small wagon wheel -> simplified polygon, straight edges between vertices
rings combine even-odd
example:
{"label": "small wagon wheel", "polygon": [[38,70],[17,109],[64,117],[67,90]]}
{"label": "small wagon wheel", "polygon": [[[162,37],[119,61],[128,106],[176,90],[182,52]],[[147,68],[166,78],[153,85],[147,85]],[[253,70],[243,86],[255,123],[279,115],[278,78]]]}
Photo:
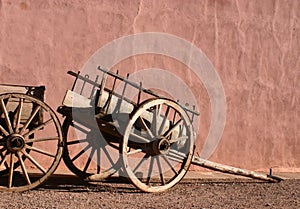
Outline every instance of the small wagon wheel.
{"label": "small wagon wheel", "polygon": [[61,158],[63,150],[63,140],[60,123],[53,110],[43,102],[31,96],[17,93],[0,94],[0,168],[0,172],[4,173],[8,170],[7,174],[0,175],[0,191],[23,191],[28,190],[40,185],[47,180],[57,167]]}
{"label": "small wagon wheel", "polygon": [[174,101],[161,98],[147,100],[140,105],[132,115],[125,131],[122,146],[122,157],[125,171],[132,182],[136,187],[146,192],[160,192],[170,188],[180,181],[184,177],[191,163],[194,150],[194,132],[189,117],[183,108]]}
{"label": "small wagon wheel", "polygon": [[63,159],[67,167],[75,174],[79,177],[87,181],[93,182],[102,180],[113,175],[119,170],[121,166],[119,158],[119,143],[108,143],[100,132],[98,127],[87,127],[69,118],[65,118],[63,125],[63,133],[65,140]]}

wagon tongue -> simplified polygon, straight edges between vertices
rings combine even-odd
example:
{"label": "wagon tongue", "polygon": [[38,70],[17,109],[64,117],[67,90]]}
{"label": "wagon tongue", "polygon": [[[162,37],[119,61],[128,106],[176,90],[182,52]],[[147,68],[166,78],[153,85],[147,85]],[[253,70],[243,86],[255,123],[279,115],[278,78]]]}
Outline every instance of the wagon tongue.
{"label": "wagon tongue", "polygon": [[255,179],[258,179],[271,182],[278,182],[284,179],[281,178],[276,176],[274,176],[272,174],[272,170],[270,170],[270,174],[265,174],[252,171],[244,169],[234,167],[221,164],[217,163],[198,157],[194,156],[192,162],[192,164],[196,165],[213,170],[221,172],[226,173],[248,177]]}

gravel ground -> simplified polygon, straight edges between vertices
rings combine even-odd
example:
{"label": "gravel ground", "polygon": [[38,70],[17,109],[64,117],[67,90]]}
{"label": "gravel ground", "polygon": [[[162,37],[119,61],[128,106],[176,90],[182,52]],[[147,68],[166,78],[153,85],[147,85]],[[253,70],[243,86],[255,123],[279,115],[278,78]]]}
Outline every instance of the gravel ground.
{"label": "gravel ground", "polygon": [[107,182],[102,182],[95,185],[89,185],[73,177],[64,178],[60,177],[52,177],[47,183],[39,188],[21,193],[2,193],[1,196],[0,208],[84,208],[296,208],[300,208],[300,180],[286,180],[279,183],[267,183],[253,180],[235,179],[184,180],[171,189],[163,193],[157,193],[153,194],[143,193],[133,187],[131,184],[122,182],[117,183]]}

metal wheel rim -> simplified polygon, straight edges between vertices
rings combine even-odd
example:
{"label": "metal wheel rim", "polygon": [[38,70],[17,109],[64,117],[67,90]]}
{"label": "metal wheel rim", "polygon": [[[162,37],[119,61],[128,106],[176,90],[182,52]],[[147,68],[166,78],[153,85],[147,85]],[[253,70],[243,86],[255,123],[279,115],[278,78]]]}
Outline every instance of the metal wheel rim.
{"label": "metal wheel rim", "polygon": [[[168,99],[164,99],[160,98],[161,99],[151,99],[146,101],[142,103],[136,111],[132,114],[129,122],[125,131],[122,146],[122,157],[124,169],[126,172],[127,176],[135,186],[145,192],[161,192],[166,190],[172,187],[176,184],[183,178],[187,171],[191,163],[193,155],[194,149],[194,135],[192,125],[188,116],[184,110],[174,101]],[[134,125],[135,121],[141,116],[142,112],[154,105],[158,105],[160,104],[166,104],[170,106],[180,113],[184,119],[184,123],[189,127],[189,150],[186,157],[183,161],[179,172],[164,185],[158,186],[154,186],[148,185],[142,182],[136,175],[133,171],[129,164],[129,160],[128,158],[129,154],[127,144],[128,146],[129,137],[131,130]]]}

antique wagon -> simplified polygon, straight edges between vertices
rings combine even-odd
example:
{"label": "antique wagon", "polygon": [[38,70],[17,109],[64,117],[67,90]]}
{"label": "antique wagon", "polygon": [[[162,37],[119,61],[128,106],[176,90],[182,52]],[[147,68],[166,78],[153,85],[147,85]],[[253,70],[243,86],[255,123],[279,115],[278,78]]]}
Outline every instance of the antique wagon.
{"label": "antique wagon", "polygon": [[[132,82],[116,73],[110,72],[100,67],[97,69],[102,72],[100,83],[96,77],[94,81],[87,77],[72,72],[68,73],[76,77],[74,88],[68,91],[63,102],[63,106],[57,110],[66,117],[63,126],[63,132],[66,140],[65,147],[64,160],[69,169],[81,177],[90,181],[102,179],[112,175],[116,172],[120,172],[131,180],[134,185],[146,192],[156,192],[166,190],[181,180],[190,166],[193,156],[195,135],[192,124],[194,117],[200,114],[193,109],[189,109],[170,99],[160,96],[138,84]],[[83,96],[86,88],[89,96]],[[134,98],[127,98],[133,94]],[[82,138],[78,139],[79,134]],[[77,87],[77,91],[73,89]]]}
{"label": "antique wagon", "polygon": [[204,167],[224,172],[256,178],[273,182],[281,179],[270,175],[260,174],[211,162],[194,156],[196,134],[193,129],[193,121],[199,114],[194,107],[190,108],[183,106],[179,102],[157,94],[150,90],[143,87],[142,83],[135,83],[124,77],[98,66],[97,76],[83,75],[71,71],[67,72],[76,78],[72,89],[67,91],[62,105],[56,110],[65,118],[62,127],[55,113],[44,101],[44,87],[0,85],[0,191],[22,191],[34,188],[47,180],[57,167],[62,156],[67,167],[78,176],[87,181],[98,181],[114,175],[123,176],[130,179],[135,186],[145,192],[160,192],[168,189],[180,181],[184,176],[192,163]]}
{"label": "antique wagon", "polygon": [[192,164],[215,170],[274,182],[280,179],[270,175],[263,174],[219,164],[194,156],[196,134],[193,128],[193,121],[199,114],[193,105],[191,109],[182,105],[178,102],[157,94],[150,90],[143,88],[142,83],[134,83],[126,77],[119,76],[118,72],[114,73],[99,66],[98,70],[103,74],[99,74],[92,79],[92,75],[83,75],[69,71],[68,73],[75,77],[73,88],[67,92],[62,105],[57,111],[65,117],[63,128],[64,137],[66,141],[65,145],[64,160],[69,169],[82,178],[88,181],[98,181],[117,173],[130,179],[135,186],[145,192],[159,192],[164,191],[178,183],[184,176]]}

